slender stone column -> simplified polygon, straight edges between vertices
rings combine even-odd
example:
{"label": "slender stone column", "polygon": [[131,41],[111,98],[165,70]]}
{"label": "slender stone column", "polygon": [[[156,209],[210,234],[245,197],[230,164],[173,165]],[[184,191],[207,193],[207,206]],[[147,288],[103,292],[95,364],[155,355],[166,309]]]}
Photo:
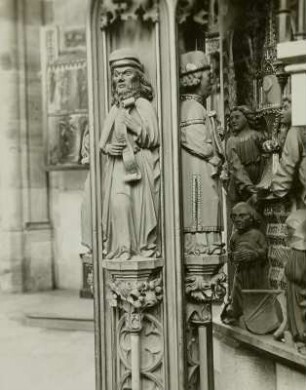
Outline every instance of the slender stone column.
{"label": "slender stone column", "polygon": [[19,87],[20,75],[18,69],[18,39],[17,10],[14,2],[10,0],[3,0],[0,5],[0,33],[1,37],[0,54],[0,83],[1,87],[0,124],[1,129],[0,134],[0,240],[1,244],[0,261],[0,290],[9,291],[22,291],[23,232],[22,221],[22,189],[21,166],[20,143],[20,108]]}

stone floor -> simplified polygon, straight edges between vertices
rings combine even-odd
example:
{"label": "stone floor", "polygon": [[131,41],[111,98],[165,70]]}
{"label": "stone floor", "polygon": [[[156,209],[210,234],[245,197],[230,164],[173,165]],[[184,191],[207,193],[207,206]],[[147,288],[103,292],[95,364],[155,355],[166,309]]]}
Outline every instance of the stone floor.
{"label": "stone floor", "polygon": [[74,314],[80,311],[86,315],[92,313],[92,300],[79,300],[76,294],[57,292],[52,293],[11,295],[0,294],[0,390],[52,390],[56,389],[65,390],[94,390],[95,386],[94,359],[94,332],[50,329],[28,326],[24,320],[25,314],[33,312],[54,311],[55,307],[60,313],[66,312],[68,306]]}

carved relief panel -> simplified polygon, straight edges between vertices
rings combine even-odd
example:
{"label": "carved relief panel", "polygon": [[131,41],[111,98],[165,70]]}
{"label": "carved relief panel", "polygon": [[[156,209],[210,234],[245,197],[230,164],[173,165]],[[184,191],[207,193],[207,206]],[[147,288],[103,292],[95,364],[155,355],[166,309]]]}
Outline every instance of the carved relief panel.
{"label": "carved relief panel", "polygon": [[45,144],[46,154],[46,166],[51,169],[64,169],[83,168],[87,156],[84,147],[85,140],[88,130],[87,71],[85,46],[86,42],[85,29],[81,28],[60,29],[56,27],[47,27],[42,30],[41,46],[42,50],[42,67],[44,110]]}

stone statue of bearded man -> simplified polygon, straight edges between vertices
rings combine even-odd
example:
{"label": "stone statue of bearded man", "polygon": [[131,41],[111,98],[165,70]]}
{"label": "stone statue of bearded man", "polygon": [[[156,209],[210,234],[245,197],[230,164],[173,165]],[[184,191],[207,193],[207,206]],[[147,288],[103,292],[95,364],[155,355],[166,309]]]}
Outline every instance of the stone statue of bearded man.
{"label": "stone statue of bearded man", "polygon": [[103,166],[102,190],[103,194],[103,214],[102,218],[103,230],[103,248],[104,258],[111,259],[128,260],[135,256],[139,258],[150,258],[158,256],[158,242],[160,173],[159,154],[159,132],[157,116],[151,102],[153,98],[153,89],[145,76],[143,66],[135,52],[130,49],[120,49],[111,53],[109,60],[112,78],[112,90],[113,104],[106,118],[100,140],[100,148],[106,156]]}

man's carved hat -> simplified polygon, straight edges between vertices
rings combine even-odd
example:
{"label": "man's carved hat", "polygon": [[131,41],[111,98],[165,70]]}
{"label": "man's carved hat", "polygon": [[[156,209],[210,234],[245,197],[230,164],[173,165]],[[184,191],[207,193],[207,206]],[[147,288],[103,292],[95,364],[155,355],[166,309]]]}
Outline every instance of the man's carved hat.
{"label": "man's carved hat", "polygon": [[110,55],[109,58],[109,63],[112,70],[117,67],[129,66],[134,67],[138,69],[143,72],[143,66],[138,56],[137,52],[130,48],[124,48],[113,51]]}
{"label": "man's carved hat", "polygon": [[182,76],[196,72],[210,69],[210,67],[208,57],[204,52],[200,51],[190,51],[192,52],[187,52],[181,55],[180,72],[180,76]]}

